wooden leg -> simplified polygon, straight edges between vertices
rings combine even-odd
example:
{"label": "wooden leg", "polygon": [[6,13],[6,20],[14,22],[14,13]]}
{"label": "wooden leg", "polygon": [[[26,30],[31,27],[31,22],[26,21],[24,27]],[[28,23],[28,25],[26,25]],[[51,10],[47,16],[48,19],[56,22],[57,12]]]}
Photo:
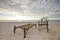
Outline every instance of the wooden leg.
{"label": "wooden leg", "polygon": [[48,28],[48,23],[47,26],[47,33],[49,29]]}
{"label": "wooden leg", "polygon": [[16,27],[14,25],[14,31],[13,31],[15,34]]}
{"label": "wooden leg", "polygon": [[37,24],[35,24],[35,28],[37,28]]}
{"label": "wooden leg", "polygon": [[24,38],[26,38],[26,30],[24,28]]}
{"label": "wooden leg", "polygon": [[41,31],[42,25],[40,25],[42,24],[38,25],[38,30]]}
{"label": "wooden leg", "polygon": [[27,35],[28,30],[24,29],[24,38],[26,38],[26,33]]}

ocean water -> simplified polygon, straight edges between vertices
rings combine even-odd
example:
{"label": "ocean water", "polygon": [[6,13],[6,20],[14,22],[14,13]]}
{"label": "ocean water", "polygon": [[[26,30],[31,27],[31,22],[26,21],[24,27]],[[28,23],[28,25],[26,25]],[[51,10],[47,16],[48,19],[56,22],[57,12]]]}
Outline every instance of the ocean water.
{"label": "ocean water", "polygon": [[50,20],[49,23],[49,27],[60,28],[60,20]]}
{"label": "ocean water", "polygon": [[[3,27],[10,26],[11,27],[15,25],[18,26],[26,24],[27,24],[31,23],[29,24],[37,23],[35,24],[39,23],[37,21],[33,22],[29,22],[31,21],[27,22],[0,22],[0,27],[1,27],[5,26]],[[60,20],[49,20],[48,23],[49,23],[49,27],[59,27],[60,29]]]}

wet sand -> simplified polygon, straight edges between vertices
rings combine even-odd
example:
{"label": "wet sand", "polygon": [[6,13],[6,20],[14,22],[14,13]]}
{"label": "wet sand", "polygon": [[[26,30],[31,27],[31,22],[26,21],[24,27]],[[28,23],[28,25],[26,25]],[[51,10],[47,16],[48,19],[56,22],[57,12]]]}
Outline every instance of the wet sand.
{"label": "wet sand", "polygon": [[25,39],[23,37],[24,33],[23,35],[23,30],[18,28],[19,29],[17,29],[15,34],[13,33],[13,29],[14,25],[18,26],[26,24],[29,24],[27,23],[14,22],[0,22],[0,40],[60,40],[60,22],[49,22],[49,32],[47,32],[46,28],[40,28],[40,32],[38,29],[39,28],[32,27],[28,32]]}

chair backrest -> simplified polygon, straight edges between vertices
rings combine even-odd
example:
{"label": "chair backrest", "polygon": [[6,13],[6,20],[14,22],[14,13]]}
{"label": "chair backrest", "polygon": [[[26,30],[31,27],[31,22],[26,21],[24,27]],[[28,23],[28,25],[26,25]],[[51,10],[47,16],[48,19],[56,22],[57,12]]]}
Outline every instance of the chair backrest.
{"label": "chair backrest", "polygon": [[42,18],[41,21],[42,24],[47,24],[48,23],[48,19],[46,18]]}
{"label": "chair backrest", "polygon": [[38,21],[38,24],[48,24],[48,19],[46,18],[42,18],[42,19]]}

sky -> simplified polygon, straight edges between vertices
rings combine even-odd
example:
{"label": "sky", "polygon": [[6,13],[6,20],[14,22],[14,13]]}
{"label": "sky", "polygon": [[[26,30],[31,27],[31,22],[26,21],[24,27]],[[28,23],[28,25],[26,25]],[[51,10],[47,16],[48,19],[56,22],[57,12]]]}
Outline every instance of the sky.
{"label": "sky", "polygon": [[51,20],[60,20],[60,0],[0,0],[0,20],[38,20],[44,17],[46,17],[50,19]]}

